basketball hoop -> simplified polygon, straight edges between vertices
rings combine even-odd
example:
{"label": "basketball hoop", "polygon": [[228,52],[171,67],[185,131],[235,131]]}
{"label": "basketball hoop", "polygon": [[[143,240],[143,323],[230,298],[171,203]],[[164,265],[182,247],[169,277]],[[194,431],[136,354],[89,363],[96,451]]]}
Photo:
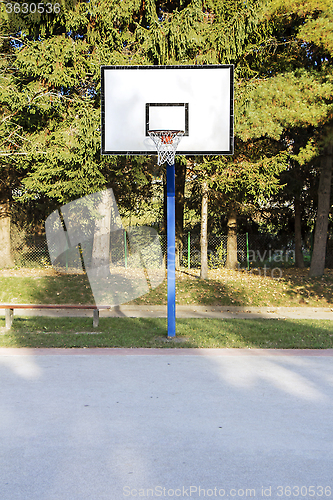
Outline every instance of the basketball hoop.
{"label": "basketball hoop", "polygon": [[153,141],[157,149],[158,155],[158,165],[161,165],[166,162],[170,165],[174,165],[176,151],[179,143],[185,132],[181,130],[149,130],[148,133],[150,137]]}

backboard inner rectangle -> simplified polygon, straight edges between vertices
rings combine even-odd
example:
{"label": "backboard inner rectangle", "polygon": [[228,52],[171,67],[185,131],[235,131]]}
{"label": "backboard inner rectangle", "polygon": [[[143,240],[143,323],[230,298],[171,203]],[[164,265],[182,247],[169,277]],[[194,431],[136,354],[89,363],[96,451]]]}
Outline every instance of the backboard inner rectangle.
{"label": "backboard inner rectangle", "polygon": [[189,136],[188,117],[188,103],[146,103],[146,136],[148,136],[148,130],[183,130],[185,136]]}

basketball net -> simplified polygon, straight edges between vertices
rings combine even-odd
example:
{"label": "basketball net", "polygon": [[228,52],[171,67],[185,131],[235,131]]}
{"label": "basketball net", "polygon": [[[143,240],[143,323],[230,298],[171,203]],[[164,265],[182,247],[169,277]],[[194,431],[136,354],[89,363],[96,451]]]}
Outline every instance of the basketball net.
{"label": "basketball net", "polygon": [[175,160],[175,156],[178,145],[184,134],[184,131],[176,130],[151,130],[147,132],[153,141],[157,149],[158,155],[158,165],[163,165],[166,161],[169,165],[173,165]]}

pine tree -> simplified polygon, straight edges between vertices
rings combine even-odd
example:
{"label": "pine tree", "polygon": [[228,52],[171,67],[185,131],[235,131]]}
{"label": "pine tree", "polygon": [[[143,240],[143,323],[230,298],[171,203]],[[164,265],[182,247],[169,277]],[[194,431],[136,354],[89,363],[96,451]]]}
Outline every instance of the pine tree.
{"label": "pine tree", "polygon": [[[269,3],[265,13],[273,28],[271,44],[262,46],[261,54],[266,57],[265,72],[256,65],[257,54],[249,55],[249,61],[253,69],[258,68],[259,75],[251,80],[240,82],[240,90],[241,104],[238,116],[238,131],[243,140],[251,140],[263,137],[269,137],[280,142],[290,154],[290,158],[298,164],[297,168],[302,168],[309,164],[322,152],[329,151],[332,134],[332,103],[333,87],[332,58],[333,38],[332,34],[333,20],[333,11],[331,3],[325,0],[318,2],[300,2],[278,1]],[[320,224],[320,236],[316,239],[310,271],[310,275],[321,275],[324,270],[324,258],[326,242],[325,224]],[[303,142],[296,152],[290,148],[290,141],[296,131],[303,131]],[[322,171],[327,181],[329,177],[326,169],[331,168],[331,163],[324,153]],[[319,199],[326,198],[322,206],[329,207],[329,190],[319,192]],[[326,207],[321,217],[328,218],[328,211]],[[312,128],[313,134],[309,137],[308,130]]]}
{"label": "pine tree", "polygon": [[[197,64],[223,62],[233,62],[244,46],[245,36],[255,23],[255,2],[245,5],[241,2],[204,2],[199,0],[174,2],[147,0],[143,2],[136,0],[118,2],[92,0],[70,5],[61,1],[61,11],[51,15],[7,15],[6,21],[1,27],[1,34],[10,38],[10,50],[14,69],[6,75],[5,91],[0,98],[15,118],[13,127],[20,127],[20,142],[15,143],[16,150],[8,155],[9,170],[13,173],[17,163],[24,174],[19,183],[24,199],[46,196],[62,203],[110,185],[117,191],[122,201],[131,207],[131,196],[122,194],[120,188],[126,185],[126,193],[134,192],[139,181],[141,197],[149,197],[149,161],[140,159],[101,158],[99,150],[99,103],[100,81],[99,69],[102,64]],[[126,175],[119,175],[119,165],[125,170]]]}
{"label": "pine tree", "polygon": [[[13,192],[20,193],[23,200],[45,197],[63,203],[106,187],[113,187],[124,208],[133,208],[134,200],[149,199],[151,174],[149,164],[141,158],[100,158],[100,65],[108,63],[127,63],[128,52],[125,46],[133,13],[116,4],[92,2],[88,3],[82,2],[73,7],[61,3],[61,12],[54,16],[32,16],[6,15],[5,4],[0,4],[4,15],[0,27],[2,51],[6,56],[1,63],[1,84],[0,105],[2,117],[0,124],[1,139],[1,196],[3,201],[1,210],[9,219],[13,200]],[[5,224],[8,242],[9,223]],[[7,258],[11,254],[6,244]]]}
{"label": "pine tree", "polygon": [[113,187],[124,206],[132,207],[133,193],[149,199],[151,175],[148,158],[101,158],[99,130],[100,66],[104,64],[192,64],[235,63],[236,85],[236,153],[234,159],[205,159],[201,168],[211,168],[213,173],[210,198],[234,202],[238,208],[272,192],[276,188],[279,171],[287,165],[288,146],[285,141],[292,130],[313,127],[315,140],[305,142],[298,153],[314,154],[326,145],[320,137],[330,137],[332,90],[331,56],[332,52],[332,8],[328,0],[310,1],[273,0],[269,2],[208,0],[181,0],[177,1],[131,0],[116,2],[109,0],[91,0],[70,5],[61,2],[61,12],[51,16],[7,16],[0,26],[2,49],[8,56],[2,64],[0,101],[2,116],[11,118],[1,122],[2,146],[2,179],[6,179],[1,192],[4,199],[19,186],[25,197],[47,196],[62,203],[105,187]]}

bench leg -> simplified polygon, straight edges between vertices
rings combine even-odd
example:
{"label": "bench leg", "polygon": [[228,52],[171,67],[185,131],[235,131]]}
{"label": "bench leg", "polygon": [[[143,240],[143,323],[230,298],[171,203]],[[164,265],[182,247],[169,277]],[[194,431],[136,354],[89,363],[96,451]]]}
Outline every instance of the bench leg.
{"label": "bench leg", "polygon": [[13,309],[5,309],[5,317],[6,329],[10,329],[12,325],[13,321]]}
{"label": "bench leg", "polygon": [[93,327],[98,327],[99,323],[99,311],[98,309],[94,309],[93,312]]}

